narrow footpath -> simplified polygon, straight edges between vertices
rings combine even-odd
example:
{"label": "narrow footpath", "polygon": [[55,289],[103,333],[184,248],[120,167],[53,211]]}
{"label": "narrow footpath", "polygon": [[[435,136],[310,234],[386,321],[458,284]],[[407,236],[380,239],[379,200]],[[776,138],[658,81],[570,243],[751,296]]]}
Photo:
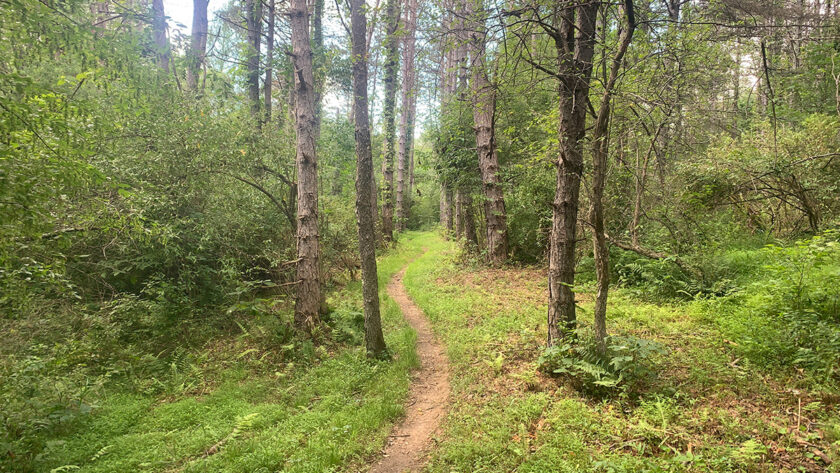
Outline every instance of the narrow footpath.
{"label": "narrow footpath", "polygon": [[414,374],[405,417],[401,424],[395,427],[389,438],[381,459],[371,467],[370,473],[399,473],[420,471],[426,460],[432,438],[439,426],[448,407],[450,388],[450,369],[443,345],[433,336],[430,323],[421,310],[409,297],[403,284],[405,267],[390,281],[387,287],[388,294],[399,306],[405,318],[417,333],[417,352],[422,366]]}

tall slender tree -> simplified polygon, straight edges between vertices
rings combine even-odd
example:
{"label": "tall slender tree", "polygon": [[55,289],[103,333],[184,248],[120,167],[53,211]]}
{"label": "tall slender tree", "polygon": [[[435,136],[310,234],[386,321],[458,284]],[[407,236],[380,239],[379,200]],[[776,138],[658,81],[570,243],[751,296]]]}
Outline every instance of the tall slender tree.
{"label": "tall slender tree", "polygon": [[369,356],[378,357],[385,353],[386,347],[381,325],[376,256],[376,232],[374,216],[370,204],[372,188],[373,166],[367,96],[367,61],[365,0],[351,0],[352,79],[353,83],[355,135],[355,143],[357,165],[356,182],[356,212],[363,285],[365,340],[366,349]]}
{"label": "tall slender tree", "polygon": [[209,0],[193,0],[193,14],[191,38],[187,61],[187,84],[189,89],[195,91],[198,87],[200,72],[205,60],[208,31],[208,22],[207,9]]}
{"label": "tall slender tree", "polygon": [[382,220],[382,234],[386,242],[393,240],[394,188],[394,168],[396,128],[395,120],[397,80],[399,57],[399,39],[398,35],[399,21],[399,0],[388,0],[386,4],[385,39],[385,60],[383,126],[384,136]]}
{"label": "tall slender tree", "polygon": [[264,122],[271,122],[272,110],[273,77],[274,63],[274,44],[276,13],[276,9],[275,0],[267,0],[267,19],[266,42],[266,60],[265,75],[263,87],[264,97]]}
{"label": "tall slender tree", "polygon": [[470,51],[472,58],[472,66],[471,89],[476,146],[480,173],[485,200],[485,212],[487,255],[489,262],[494,265],[501,265],[507,259],[508,245],[507,217],[503,193],[499,176],[499,161],[495,143],[495,120],[496,90],[489,80],[485,60],[487,29],[485,23],[486,12],[482,0],[466,0],[475,1],[470,16]]}
{"label": "tall slender tree", "polygon": [[[454,101],[458,98],[459,87],[466,81],[466,69],[465,64],[467,53],[467,42],[463,20],[465,16],[464,0],[447,0],[444,4],[443,30],[446,40],[442,43],[443,51],[441,66],[441,114],[445,117],[452,109]],[[440,214],[440,224],[447,238],[453,234],[455,220],[455,202],[453,185],[445,176],[441,181]]]}
{"label": "tall slender tree", "polygon": [[307,0],[291,0],[289,12],[291,28],[292,60],[294,70],[296,151],[297,183],[297,251],[296,278],[297,286],[294,317],[296,326],[300,329],[311,334],[320,323],[319,311],[321,300],[319,257],[317,162],[315,133],[316,120],[315,109],[315,93],[309,30]]}
{"label": "tall slender tree", "polygon": [[408,187],[410,180],[410,160],[413,143],[414,125],[416,106],[416,97],[415,84],[416,80],[415,61],[416,25],[418,4],[417,0],[408,0],[404,15],[402,78],[402,88],[399,144],[397,156],[396,214],[396,228],[399,232],[405,230],[408,213],[410,194]]}
{"label": "tall slender tree", "polygon": [[245,0],[244,5],[247,33],[247,55],[246,53],[248,93],[252,117],[260,124],[262,118],[260,108],[261,108],[260,87],[260,54],[262,39],[262,0]]}
{"label": "tall slender tree", "polygon": [[313,62],[315,86],[315,113],[316,117],[315,130],[315,135],[316,143],[320,138],[321,130],[323,93],[325,78],[326,53],[324,45],[323,22],[323,17],[325,2],[324,0],[314,0],[311,21],[313,50]]}
{"label": "tall slender tree", "polygon": [[[592,193],[590,201],[590,219],[592,226],[592,234],[597,284],[597,289],[594,312],[594,329],[599,348],[602,352],[606,350],[606,309],[609,287],[609,256],[605,232],[603,198],[605,188],[609,146],[608,134],[611,115],[611,103],[620,69],[624,62],[624,58],[633,36],[636,25],[632,0],[624,0],[624,10],[626,25],[619,25],[619,45],[610,63],[608,75],[604,81],[600,104],[592,133],[592,154],[593,164]],[[605,17],[605,27],[608,22]]]}

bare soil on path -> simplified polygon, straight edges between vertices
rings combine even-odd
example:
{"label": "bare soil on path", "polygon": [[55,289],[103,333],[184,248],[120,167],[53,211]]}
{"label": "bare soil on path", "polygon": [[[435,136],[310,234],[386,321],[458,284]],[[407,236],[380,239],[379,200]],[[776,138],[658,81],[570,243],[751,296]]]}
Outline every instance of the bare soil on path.
{"label": "bare soil on path", "polygon": [[412,385],[406,409],[406,417],[393,431],[389,437],[383,453],[383,457],[372,466],[370,473],[398,473],[419,471],[425,463],[432,437],[438,429],[448,407],[450,390],[450,372],[448,362],[443,345],[435,338],[428,320],[420,309],[409,297],[403,284],[405,267],[388,283],[387,292],[398,304],[405,318],[417,334],[417,352],[422,366],[414,373]]}

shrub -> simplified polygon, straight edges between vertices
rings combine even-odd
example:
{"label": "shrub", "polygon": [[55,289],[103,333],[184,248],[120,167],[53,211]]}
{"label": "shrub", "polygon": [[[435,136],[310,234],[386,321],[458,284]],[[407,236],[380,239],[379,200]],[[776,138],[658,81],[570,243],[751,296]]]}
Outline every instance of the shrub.
{"label": "shrub", "polygon": [[611,336],[607,338],[605,353],[598,351],[597,343],[592,335],[579,330],[577,336],[561,343],[544,349],[538,360],[538,367],[549,374],[566,376],[573,380],[580,391],[598,397],[608,397],[612,395],[627,395],[638,394],[644,384],[656,375],[652,361],[653,355],[665,353],[665,347],[656,342],[631,336]]}

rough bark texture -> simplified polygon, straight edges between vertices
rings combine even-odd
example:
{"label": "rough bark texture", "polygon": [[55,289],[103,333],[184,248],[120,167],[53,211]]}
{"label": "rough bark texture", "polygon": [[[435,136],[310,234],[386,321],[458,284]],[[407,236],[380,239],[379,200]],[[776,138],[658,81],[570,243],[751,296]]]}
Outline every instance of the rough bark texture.
{"label": "rough bark texture", "polygon": [[247,31],[247,53],[246,57],[248,92],[251,112],[252,116],[258,123],[261,121],[260,111],[261,105],[260,100],[260,60],[261,38],[262,14],[262,0],[246,0],[244,5]]}
{"label": "rough bark texture", "polygon": [[197,90],[200,71],[205,59],[207,38],[208,34],[208,26],[207,9],[209,0],[193,0],[193,15],[191,39],[187,62],[187,85],[190,90]]}
{"label": "rough bark texture", "polygon": [[575,297],[573,289],[575,274],[576,229],[579,205],[579,193],[583,166],[582,141],[585,137],[587,104],[592,70],[595,36],[595,26],[599,2],[586,0],[572,8],[561,9],[559,13],[559,31],[554,33],[558,56],[558,75],[560,79],[558,98],[560,119],[558,130],[560,151],[557,166],[557,181],[553,206],[553,216],[550,237],[548,285],[549,296],[548,315],[548,344],[553,345],[563,337],[564,331],[573,330],[576,326]]}
{"label": "rough bark texture", "polygon": [[474,249],[478,247],[478,241],[475,223],[472,194],[467,189],[459,189],[456,194],[456,207],[458,210],[458,225],[460,228],[458,231],[458,237],[463,239]]}
{"label": "rough bark texture", "polygon": [[321,297],[319,266],[319,258],[317,161],[315,145],[315,96],[312,63],[312,53],[310,45],[307,4],[306,0],[291,0],[289,12],[292,35],[292,59],[294,71],[295,105],[296,161],[298,182],[297,187],[297,251],[298,261],[296,267],[297,288],[294,319],[298,328],[309,333],[320,323],[319,312]]}
{"label": "rough bark texture", "polygon": [[170,70],[170,48],[166,32],[167,26],[164,9],[163,0],[153,0],[152,11],[153,9],[153,30],[155,45],[157,50],[158,64],[160,68],[167,72]]}
{"label": "rough bark texture", "polygon": [[440,225],[444,230],[446,238],[449,238],[453,232],[453,214],[452,191],[446,183],[441,184],[440,211]]}
{"label": "rough bark texture", "polygon": [[352,46],[355,137],[357,166],[356,183],[356,213],[363,285],[365,340],[366,349],[369,356],[379,356],[385,352],[386,347],[381,327],[377,266],[375,250],[376,244],[376,232],[374,216],[370,203],[373,177],[373,167],[367,98],[367,80],[366,21],[364,0],[351,0],[351,24]]}
{"label": "rough bark texture", "polygon": [[395,224],[397,231],[405,231],[410,195],[407,191],[407,184],[406,179],[410,168],[409,164],[414,130],[414,115],[416,104],[415,77],[416,73],[414,66],[416,18],[417,14],[417,0],[409,0],[405,13],[404,28],[402,74],[403,80],[401,102],[400,133],[397,163],[396,208]]}
{"label": "rough bark texture", "polygon": [[619,46],[611,62],[609,74],[604,85],[600,106],[593,131],[592,150],[593,164],[592,195],[590,204],[590,218],[593,229],[592,233],[597,285],[597,290],[594,309],[594,330],[599,349],[606,352],[606,310],[609,287],[609,256],[605,232],[603,197],[605,187],[609,147],[608,137],[612,95],[625,54],[632,39],[635,24],[632,0],[625,0],[625,14],[628,21],[619,34]]}
{"label": "rough bark texture", "polygon": [[312,40],[314,48],[314,66],[315,94],[315,114],[316,118],[315,129],[315,133],[316,143],[320,138],[321,123],[322,113],[322,98],[324,86],[324,77],[325,57],[323,27],[324,0],[314,0],[312,22]]}
{"label": "rough bark texture", "polygon": [[263,89],[264,95],[264,121],[267,123],[271,121],[272,109],[272,97],[274,50],[275,23],[276,13],[275,0],[268,0],[267,5],[268,9],[267,16],[266,49],[266,65]]}
{"label": "rough bark texture", "polygon": [[394,187],[394,161],[396,148],[395,143],[395,114],[397,79],[399,56],[398,39],[397,32],[399,24],[399,7],[398,0],[388,0],[386,7],[385,67],[384,86],[385,90],[383,114],[384,138],[383,179],[382,226],[382,233],[385,241],[393,241]]}
{"label": "rough bark texture", "polygon": [[489,263],[493,265],[501,265],[506,261],[508,250],[508,238],[504,197],[498,174],[499,170],[498,157],[495,144],[495,104],[496,100],[495,89],[488,79],[485,61],[486,28],[484,24],[484,8],[480,3],[471,16],[472,20],[470,46],[472,57],[472,69],[471,88],[473,103],[473,112],[479,167],[485,199],[486,239]]}
{"label": "rough bark texture", "polygon": [[[443,30],[447,37],[441,63],[441,113],[445,115],[451,104],[457,97],[461,79],[465,79],[465,70],[464,63],[466,59],[467,47],[464,32],[464,3],[459,0],[446,0],[445,5],[446,12],[443,17]],[[440,216],[440,223],[444,231],[444,236],[448,238],[453,235],[454,218],[454,201],[452,189],[443,177],[441,183]]]}

